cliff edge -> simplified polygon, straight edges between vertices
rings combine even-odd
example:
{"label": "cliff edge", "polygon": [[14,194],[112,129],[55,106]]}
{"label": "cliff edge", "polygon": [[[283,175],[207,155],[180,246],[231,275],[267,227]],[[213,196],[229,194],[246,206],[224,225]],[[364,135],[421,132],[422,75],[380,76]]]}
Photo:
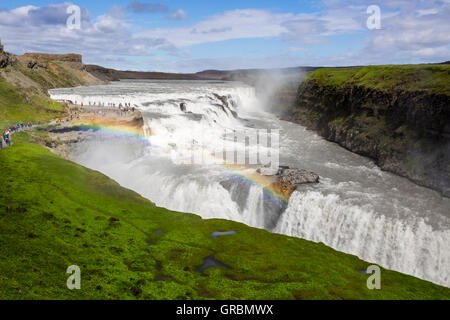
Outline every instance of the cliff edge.
{"label": "cliff edge", "polygon": [[317,70],[310,74],[299,87],[296,104],[285,115],[286,119],[303,124],[314,130],[327,139],[337,143],[353,152],[373,158],[382,169],[398,174],[424,186],[437,190],[449,198],[450,196],[450,65],[412,65],[410,66],[376,66],[356,68],[330,68]]}

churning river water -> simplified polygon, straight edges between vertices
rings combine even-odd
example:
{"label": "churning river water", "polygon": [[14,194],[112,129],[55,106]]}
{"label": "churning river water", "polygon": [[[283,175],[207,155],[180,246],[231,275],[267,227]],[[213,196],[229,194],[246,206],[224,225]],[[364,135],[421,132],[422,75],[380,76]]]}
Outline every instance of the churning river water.
{"label": "churning river water", "polygon": [[[195,213],[205,218],[222,218],[236,221],[274,232],[323,243],[337,250],[356,255],[364,260],[446,286],[450,288],[450,200],[429,189],[418,186],[408,180],[380,170],[371,160],[352,153],[328,141],[299,125],[279,120],[273,114],[262,110],[263,103],[257,99],[254,88],[238,82],[200,81],[119,81],[108,85],[50,90],[53,99],[92,103],[130,103],[142,112],[146,137],[133,139],[100,135],[98,140],[89,140],[78,145],[71,153],[71,159],[85,166],[103,173],[161,206],[173,210]],[[185,164],[174,161],[174,153],[181,152],[184,147],[200,141],[212,150],[225,142],[224,129],[244,130],[248,128],[259,129],[280,129],[280,164],[309,170],[319,174],[321,179],[319,184],[299,186],[283,209],[266,195],[261,185],[236,174],[230,167],[211,164]],[[186,110],[179,109],[183,102]],[[248,171],[256,171],[249,166]]]}

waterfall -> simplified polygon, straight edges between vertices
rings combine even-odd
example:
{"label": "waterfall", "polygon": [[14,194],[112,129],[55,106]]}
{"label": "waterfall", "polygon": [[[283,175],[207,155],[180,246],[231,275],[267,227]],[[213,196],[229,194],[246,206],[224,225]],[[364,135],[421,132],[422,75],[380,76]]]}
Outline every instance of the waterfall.
{"label": "waterfall", "polygon": [[[127,140],[106,141],[101,139],[81,142],[71,153],[72,160],[85,166],[104,173],[124,186],[137,192],[160,206],[173,210],[197,214],[205,218],[219,218],[237,221],[258,228],[326,244],[337,250],[356,255],[365,260],[398,271],[450,287],[450,200],[399,177],[383,172],[367,159],[349,152],[324,140],[302,127],[281,121],[272,116],[260,112],[261,108],[254,89],[241,83],[193,81],[121,81],[110,85],[50,90],[51,97],[56,100],[67,100],[87,103],[130,103],[141,111],[144,121],[144,129],[149,146]],[[303,186],[293,193],[288,204],[277,202],[260,185],[225,166],[215,164],[175,161],[193,156],[199,158],[219,148],[243,148],[243,145],[234,145],[224,134],[225,130],[244,130],[255,127],[282,129],[281,150],[282,164],[314,171],[322,177],[318,186]]]}
{"label": "waterfall", "polygon": [[435,230],[421,218],[416,218],[412,216],[407,220],[402,220],[375,213],[368,206],[364,208],[347,202],[335,194],[324,195],[318,191],[296,192],[291,197],[288,207],[282,215],[274,231],[280,233],[317,242],[321,242],[339,251],[356,255],[364,260],[376,263],[386,268],[402,272],[446,286],[450,286],[450,251],[448,247],[450,243],[450,230]]}

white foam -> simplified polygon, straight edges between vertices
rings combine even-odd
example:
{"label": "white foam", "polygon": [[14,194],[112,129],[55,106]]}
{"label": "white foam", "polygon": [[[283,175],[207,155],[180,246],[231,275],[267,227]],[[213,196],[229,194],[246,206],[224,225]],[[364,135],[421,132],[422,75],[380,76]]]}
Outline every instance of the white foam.
{"label": "white foam", "polygon": [[449,248],[450,240],[450,230],[435,230],[421,218],[417,218],[413,215],[407,220],[402,220],[375,213],[369,204],[364,207],[355,205],[335,194],[324,195],[317,191],[308,191],[306,192],[294,192],[290,199],[288,207],[281,217],[275,230],[276,232],[317,242],[321,242],[337,250],[356,255],[364,260],[376,263],[386,268],[398,271],[450,287],[450,252]]}

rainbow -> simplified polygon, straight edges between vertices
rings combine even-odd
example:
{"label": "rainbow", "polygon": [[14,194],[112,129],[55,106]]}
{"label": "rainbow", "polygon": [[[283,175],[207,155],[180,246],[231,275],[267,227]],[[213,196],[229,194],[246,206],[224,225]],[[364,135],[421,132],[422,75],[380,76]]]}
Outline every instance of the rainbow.
{"label": "rainbow", "polygon": [[[219,164],[229,172],[231,179],[234,179],[241,183],[247,184],[248,186],[257,185],[263,189],[264,197],[277,206],[284,207],[287,203],[290,197],[283,194],[273,186],[272,181],[269,177],[263,176],[255,172],[251,172],[246,168],[240,166],[225,164]],[[82,131],[99,131],[108,136],[113,138],[128,139],[133,140],[153,148],[159,148],[170,152],[171,148],[168,146],[159,146],[151,142],[144,133],[142,128],[132,126],[121,123],[109,123],[102,121],[101,123],[81,124],[75,126]]]}
{"label": "rainbow", "polygon": [[126,139],[136,140],[144,144],[151,144],[141,129],[134,127],[125,125],[111,124],[104,124],[106,123],[98,124],[91,123],[93,124],[85,124],[75,125],[74,127],[78,128],[79,130],[87,132],[88,131],[101,131],[101,133],[111,137],[117,138]]}
{"label": "rainbow", "polygon": [[263,176],[255,172],[250,172],[244,168],[233,165],[222,164],[221,166],[225,168],[232,174],[232,178],[237,179],[239,182],[248,184],[249,185],[257,185],[263,188],[264,195],[265,197],[281,207],[287,204],[289,197],[281,193],[272,183],[273,182],[271,178],[266,176]]}

